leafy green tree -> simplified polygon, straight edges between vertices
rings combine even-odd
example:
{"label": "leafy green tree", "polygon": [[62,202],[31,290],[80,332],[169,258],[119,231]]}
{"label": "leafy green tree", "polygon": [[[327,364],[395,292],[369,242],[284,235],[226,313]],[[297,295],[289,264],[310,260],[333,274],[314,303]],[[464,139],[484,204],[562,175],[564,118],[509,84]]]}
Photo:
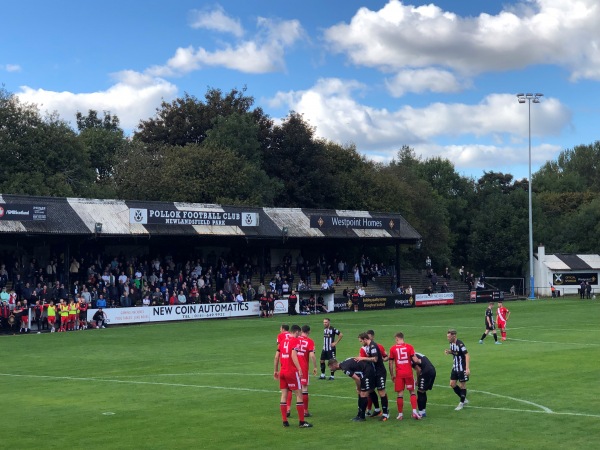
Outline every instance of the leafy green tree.
{"label": "leafy green tree", "polygon": [[238,118],[245,117],[246,114],[250,114],[257,126],[259,139],[263,148],[268,145],[269,133],[273,123],[264,113],[261,108],[252,108],[255,98],[245,95],[246,87],[241,90],[233,89],[225,94],[219,89],[209,88],[203,101],[187,93],[181,98],[177,98],[170,103],[163,101],[159,109],[157,108],[155,117],[140,122],[134,139],[147,143],[161,143],[178,146],[183,146],[187,144],[200,144],[206,139],[208,131],[212,129],[219,117],[227,117],[237,114]]}
{"label": "leafy green tree", "polygon": [[105,187],[110,184],[117,152],[126,143],[123,130],[119,126],[119,120],[117,116],[112,115],[108,112],[104,112],[104,117],[100,119],[96,110],[89,110],[88,115],[84,116],[80,111],[76,115],[76,120],[79,133],[79,140],[84,146],[90,157],[90,161],[97,174],[97,183]]}
{"label": "leafy green tree", "polygon": [[330,194],[330,174],[321,171],[324,163],[324,151],[325,143],[315,140],[315,129],[306,122],[301,114],[292,112],[283,120],[282,124],[275,126],[272,133],[272,145],[265,153],[264,168],[267,173],[281,180],[284,185],[284,190],[275,200],[278,206],[320,208],[326,203],[326,199]]}
{"label": "leafy green tree", "polygon": [[85,196],[94,180],[94,174],[91,168],[88,154],[69,125],[55,114],[42,118],[36,106],[21,103],[17,97],[8,93],[4,90],[0,90],[0,161],[0,191],[18,194],[62,196]]}

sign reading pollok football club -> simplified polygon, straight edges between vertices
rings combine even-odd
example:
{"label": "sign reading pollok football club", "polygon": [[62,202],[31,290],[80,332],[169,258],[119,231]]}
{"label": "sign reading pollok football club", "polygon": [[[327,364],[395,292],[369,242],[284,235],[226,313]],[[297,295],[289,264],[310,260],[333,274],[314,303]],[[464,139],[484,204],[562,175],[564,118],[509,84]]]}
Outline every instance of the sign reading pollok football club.
{"label": "sign reading pollok football club", "polygon": [[257,212],[217,211],[200,211],[192,210],[160,209],[130,208],[130,223],[133,224],[186,225],[225,226],[252,227],[257,227],[259,224],[259,215]]}
{"label": "sign reading pollok football club", "polygon": [[40,205],[5,204],[0,204],[0,220],[25,221],[45,221],[47,217],[47,207]]}
{"label": "sign reading pollok football club", "polygon": [[399,231],[400,227],[400,220],[396,218],[348,217],[323,215],[312,215],[310,218],[310,228],[326,228],[363,229],[375,229]]}

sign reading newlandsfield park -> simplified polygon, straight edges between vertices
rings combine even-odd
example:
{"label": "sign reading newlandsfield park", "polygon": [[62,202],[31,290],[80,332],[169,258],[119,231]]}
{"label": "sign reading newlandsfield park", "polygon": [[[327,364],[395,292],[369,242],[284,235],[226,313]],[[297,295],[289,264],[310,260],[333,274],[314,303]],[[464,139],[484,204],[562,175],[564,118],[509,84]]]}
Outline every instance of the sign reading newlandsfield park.
{"label": "sign reading newlandsfield park", "polygon": [[376,218],[370,217],[348,217],[324,215],[312,215],[310,218],[310,227],[313,228],[329,229],[333,228],[348,229],[374,229],[399,231],[400,227],[400,220],[397,218],[384,218],[380,217]]}
{"label": "sign reading newlandsfield park", "polygon": [[168,209],[158,209],[130,208],[130,223],[135,224],[190,225],[225,226],[256,227],[259,223],[259,215],[257,212],[215,211],[182,210]]}

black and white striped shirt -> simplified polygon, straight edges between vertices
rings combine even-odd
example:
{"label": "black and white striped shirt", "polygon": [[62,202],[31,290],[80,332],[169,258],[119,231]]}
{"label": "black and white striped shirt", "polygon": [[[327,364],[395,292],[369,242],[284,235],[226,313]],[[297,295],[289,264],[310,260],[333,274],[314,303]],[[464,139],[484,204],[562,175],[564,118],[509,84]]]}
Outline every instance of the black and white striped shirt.
{"label": "black and white striped shirt", "polygon": [[450,343],[450,351],[453,356],[453,370],[458,371],[464,371],[466,368],[466,354],[468,353],[467,349],[465,345],[462,341],[457,339],[454,343]]}
{"label": "black and white striped shirt", "polygon": [[339,335],[340,331],[337,329],[333,327],[328,327],[330,328],[324,328],[324,337],[323,350],[328,351],[334,350],[333,349],[331,345],[334,340],[334,336]]}

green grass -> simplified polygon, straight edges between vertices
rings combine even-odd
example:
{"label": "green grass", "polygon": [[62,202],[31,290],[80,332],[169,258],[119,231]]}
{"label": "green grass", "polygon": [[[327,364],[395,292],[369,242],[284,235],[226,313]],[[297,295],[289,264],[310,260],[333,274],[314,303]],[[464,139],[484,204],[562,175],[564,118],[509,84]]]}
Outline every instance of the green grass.
{"label": "green grass", "polygon": [[[600,326],[597,320],[600,306],[592,301],[562,299],[508,303],[511,313],[507,344],[495,346],[490,336],[482,346],[477,343],[483,330],[485,304],[332,314],[332,324],[345,333],[337,354],[340,359],[358,354],[357,334],[369,328],[376,329],[376,340],[389,349],[395,332],[404,331],[407,342],[430,357],[438,372],[435,388],[429,393],[428,418],[419,422],[413,420],[357,423],[348,420],[356,414],[356,396],[352,381],[338,372],[335,382],[311,380],[310,390],[313,429],[282,428],[280,419],[278,384],[272,377],[272,364],[279,322],[288,318],[215,320],[122,327],[67,333],[0,337],[0,382],[2,387],[0,414],[2,448],[79,448],[184,449],[189,448],[264,449],[300,446],[307,448],[397,448],[404,445],[419,449],[456,448],[468,449],[523,448],[596,448],[600,418],[598,363],[600,359]],[[454,410],[459,398],[447,387],[452,357],[444,355],[447,328],[456,328],[471,353],[471,379],[468,383],[470,405],[460,412]],[[322,316],[297,317],[299,324],[310,323],[320,356]],[[396,415],[395,393],[389,392],[392,417]],[[405,415],[411,410],[405,394]],[[292,426],[297,423],[293,409]]]}

